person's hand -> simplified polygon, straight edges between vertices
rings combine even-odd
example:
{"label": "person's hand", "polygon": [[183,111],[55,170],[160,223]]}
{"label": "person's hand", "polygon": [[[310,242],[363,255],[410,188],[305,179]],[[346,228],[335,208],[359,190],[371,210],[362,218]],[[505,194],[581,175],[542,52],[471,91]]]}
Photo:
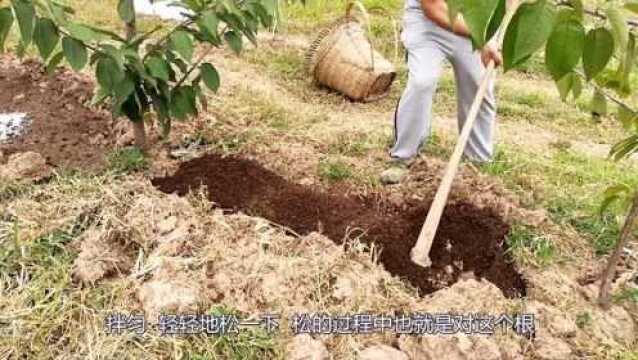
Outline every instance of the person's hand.
{"label": "person's hand", "polygon": [[490,61],[494,61],[496,67],[500,66],[503,60],[501,53],[494,42],[488,42],[481,51],[481,59],[486,68]]}

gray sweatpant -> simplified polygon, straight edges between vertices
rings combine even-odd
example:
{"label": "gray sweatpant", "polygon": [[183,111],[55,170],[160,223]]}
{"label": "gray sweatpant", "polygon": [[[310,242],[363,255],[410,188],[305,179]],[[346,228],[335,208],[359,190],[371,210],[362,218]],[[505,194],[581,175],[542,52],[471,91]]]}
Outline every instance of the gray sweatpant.
{"label": "gray sweatpant", "polygon": [[[395,143],[390,152],[393,158],[408,159],[414,157],[423,143],[430,134],[432,117],[431,112],[432,102],[445,59],[449,60],[453,67],[457,88],[457,103],[459,132],[462,127],[479,87],[484,68],[478,52],[474,51],[469,39],[442,28],[424,16],[422,9],[405,9],[401,39],[407,52],[407,59],[409,72],[407,86],[400,100],[394,115],[395,129]],[[493,152],[492,133],[496,110],[494,94],[494,84],[490,84],[464,153],[466,157],[473,161],[482,162],[490,160]]]}

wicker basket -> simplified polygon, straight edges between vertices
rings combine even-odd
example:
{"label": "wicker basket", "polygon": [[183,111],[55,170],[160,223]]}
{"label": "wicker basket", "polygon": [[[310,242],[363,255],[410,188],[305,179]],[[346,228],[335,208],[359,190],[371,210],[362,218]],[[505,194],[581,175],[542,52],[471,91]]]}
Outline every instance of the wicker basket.
{"label": "wicker basket", "polygon": [[394,66],[374,49],[365,31],[359,22],[350,15],[353,5],[349,5],[346,12],[346,16],[322,32],[312,44],[306,55],[306,69],[312,76],[315,82],[344,94],[352,100],[367,102],[377,100],[387,95],[396,76],[396,71]]}

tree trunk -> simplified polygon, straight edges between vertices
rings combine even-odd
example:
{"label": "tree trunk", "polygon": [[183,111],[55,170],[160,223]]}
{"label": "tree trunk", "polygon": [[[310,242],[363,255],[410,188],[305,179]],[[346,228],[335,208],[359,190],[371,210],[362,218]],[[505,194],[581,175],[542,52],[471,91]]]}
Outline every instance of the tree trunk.
{"label": "tree trunk", "polygon": [[144,120],[142,119],[138,121],[131,121],[132,127],[133,127],[134,135],[135,146],[139,148],[141,150],[145,150],[146,148],[146,137]]}
{"label": "tree trunk", "polygon": [[634,225],[638,216],[638,191],[634,196],[634,197],[632,206],[621,231],[620,237],[613,253],[609,259],[607,266],[603,272],[602,277],[598,302],[603,309],[609,309],[611,304],[611,285],[616,273],[618,263],[621,255],[624,248],[632,237],[632,233]]}
{"label": "tree trunk", "polygon": [[[141,150],[145,150],[147,145],[146,140],[146,132],[145,128],[144,119],[142,115],[142,119],[138,121],[130,121],[133,128],[135,145],[137,147]],[[132,21],[125,23],[125,36],[128,41],[132,40],[136,36],[137,32],[136,25],[136,18],[134,17]]]}

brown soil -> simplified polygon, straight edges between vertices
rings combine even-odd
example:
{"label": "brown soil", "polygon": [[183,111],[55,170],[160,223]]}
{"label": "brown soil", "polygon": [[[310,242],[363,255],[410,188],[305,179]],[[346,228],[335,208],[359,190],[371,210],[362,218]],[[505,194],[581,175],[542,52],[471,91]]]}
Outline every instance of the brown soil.
{"label": "brown soil", "polygon": [[334,188],[325,193],[315,188],[292,183],[263,167],[255,161],[234,157],[223,157],[211,154],[182,164],[178,171],[172,176],[154,179],[153,184],[162,191],[182,195],[203,185],[207,187],[210,199],[223,208],[263,217],[271,221],[285,226],[302,235],[318,230],[337,243],[342,243],[350,229],[365,229],[364,242],[373,242],[382,249],[379,260],[389,272],[402,278],[419,288],[422,294],[432,293],[457,281],[461,274],[472,271],[477,276],[487,279],[499,287],[506,296],[526,296],[526,287],[524,281],[506,255],[505,237],[510,227],[499,217],[488,210],[481,210],[468,203],[451,204],[447,206],[431,251],[432,268],[424,269],[410,262],[409,253],[417,238],[429,207],[427,203],[412,201],[394,205],[380,194],[374,196],[360,197],[349,195],[345,190]]}
{"label": "brown soil", "polygon": [[107,113],[94,111],[82,105],[92,98],[93,85],[90,81],[65,70],[58,70],[55,74],[48,76],[40,63],[30,60],[24,62],[5,56],[0,59],[0,112],[17,112],[26,113],[31,123],[22,135],[0,144],[0,151],[8,155],[19,152],[32,151],[40,153],[50,165],[65,168],[80,168],[90,170],[100,169],[105,163],[105,153],[110,145],[110,132],[111,122]]}

